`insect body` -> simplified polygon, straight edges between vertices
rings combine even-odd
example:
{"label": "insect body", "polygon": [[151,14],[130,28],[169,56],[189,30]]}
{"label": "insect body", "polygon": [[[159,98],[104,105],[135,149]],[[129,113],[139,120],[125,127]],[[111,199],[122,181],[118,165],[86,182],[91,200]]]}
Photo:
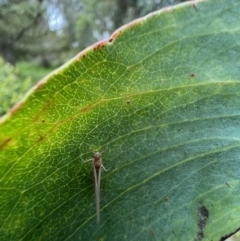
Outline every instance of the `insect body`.
{"label": "insect body", "polygon": [[100,216],[100,186],[101,174],[101,170],[102,162],[101,153],[97,152],[94,155],[93,164],[94,170],[95,188],[95,195],[96,207],[97,217],[97,221],[99,224]]}
{"label": "insect body", "polygon": [[99,224],[100,216],[100,190],[101,172],[101,168],[102,166],[104,170],[107,171],[103,165],[102,164],[102,156],[100,152],[96,152],[94,155],[93,162],[94,175],[95,189],[95,197],[96,205],[97,221]]}

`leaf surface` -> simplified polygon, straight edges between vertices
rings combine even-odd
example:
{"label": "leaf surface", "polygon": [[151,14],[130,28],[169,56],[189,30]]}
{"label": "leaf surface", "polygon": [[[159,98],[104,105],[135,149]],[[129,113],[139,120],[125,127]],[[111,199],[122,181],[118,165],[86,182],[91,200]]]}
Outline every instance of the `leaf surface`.
{"label": "leaf surface", "polygon": [[[240,3],[236,0],[222,1],[210,0],[191,2],[165,9],[133,22],[116,31],[109,40],[95,44],[39,83],[10,113],[1,120],[0,135],[0,240],[7,240],[187,240],[217,240],[235,231],[239,226],[240,209],[239,205],[240,149],[239,145],[240,133],[240,50]],[[93,170],[91,163],[82,162],[93,157],[93,151],[101,151],[104,165],[110,171],[106,172],[102,170],[101,191],[100,224],[96,223]]]}

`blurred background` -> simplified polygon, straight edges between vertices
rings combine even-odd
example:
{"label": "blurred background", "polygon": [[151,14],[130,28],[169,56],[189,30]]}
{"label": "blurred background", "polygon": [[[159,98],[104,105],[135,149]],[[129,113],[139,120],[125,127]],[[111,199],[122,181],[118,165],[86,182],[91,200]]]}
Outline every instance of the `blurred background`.
{"label": "blurred background", "polygon": [[63,64],[82,50],[98,41],[109,38],[114,31],[118,28],[134,19],[138,18],[158,9],[185,1],[187,0],[85,0],[0,0],[0,116],[4,115],[14,104],[22,98],[25,92],[50,72]]}

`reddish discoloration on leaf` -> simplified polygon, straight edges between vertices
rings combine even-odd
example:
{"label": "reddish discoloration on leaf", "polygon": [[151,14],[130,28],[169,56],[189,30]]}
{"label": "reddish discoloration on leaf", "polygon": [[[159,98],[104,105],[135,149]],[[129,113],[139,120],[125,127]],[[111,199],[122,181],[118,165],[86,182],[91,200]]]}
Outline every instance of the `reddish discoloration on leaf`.
{"label": "reddish discoloration on leaf", "polygon": [[114,39],[118,37],[116,36],[119,36],[122,32],[123,31],[119,30],[115,32],[114,32],[112,36],[111,35],[111,39]]}
{"label": "reddish discoloration on leaf", "polygon": [[54,126],[47,132],[43,135],[40,135],[39,133],[39,140],[38,138],[37,142],[41,142],[47,138],[48,136],[54,132],[54,130],[60,126],[61,126],[62,123],[63,123],[65,122],[61,122],[61,123],[59,123]]}
{"label": "reddish discoloration on leaf", "polygon": [[171,12],[175,10],[175,9],[171,7],[167,7],[162,10],[165,12]]}
{"label": "reddish discoloration on leaf", "polygon": [[43,81],[39,81],[41,82],[38,82],[35,88],[35,90],[39,89],[43,86],[44,82]]}
{"label": "reddish discoloration on leaf", "polygon": [[19,102],[14,106],[13,107],[10,111],[10,114],[14,114],[23,104],[25,102],[20,101],[22,102]]}
{"label": "reddish discoloration on leaf", "polygon": [[143,21],[139,21],[139,19],[131,21],[128,25],[127,23],[127,27],[130,28],[142,22]]}
{"label": "reddish discoloration on leaf", "polygon": [[[41,142],[48,136],[52,133],[54,132],[54,130],[63,124],[69,121],[72,121],[74,118],[74,116],[71,116],[71,117],[64,120],[58,123],[54,126],[46,133],[44,135],[40,135],[39,133],[39,140],[38,138],[37,142]],[[101,100],[101,101],[92,105],[90,105],[86,107],[81,109],[76,115],[78,115],[78,114],[86,112],[93,108],[96,104],[98,104],[104,100]],[[36,122],[39,118],[42,112],[50,105],[51,101],[50,101],[48,105],[45,105],[45,106],[41,112],[34,118],[34,122]],[[45,123],[45,120],[44,119],[40,122]]]}
{"label": "reddish discoloration on leaf", "polygon": [[[45,139],[46,139],[47,136],[54,132],[54,130],[60,126],[64,123],[69,122],[67,121],[72,121],[74,118],[74,116],[71,116],[71,117],[62,121],[58,123],[54,126],[46,133],[44,135],[40,135],[39,133],[39,138],[37,142],[41,142]],[[78,114],[86,112],[93,108],[96,104],[93,104],[81,109],[77,114],[78,116]],[[40,116],[42,112],[46,109],[48,105],[46,105],[44,109],[43,107],[43,111],[42,111],[35,117],[34,122],[36,122]],[[43,123],[45,123],[45,120],[40,121]]]}
{"label": "reddish discoloration on leaf", "polygon": [[91,109],[90,107],[86,107],[82,109],[81,108],[80,112],[86,112]]}
{"label": "reddish discoloration on leaf", "polygon": [[108,41],[107,40],[103,40],[103,41],[98,42],[95,44],[93,46],[94,51],[97,50],[102,47],[106,47],[105,46]]}
{"label": "reddish discoloration on leaf", "polygon": [[1,149],[8,144],[11,140],[11,138],[7,138],[1,145],[0,143],[0,147]]}
{"label": "reddish discoloration on leaf", "polygon": [[84,53],[85,54],[80,53],[76,59],[78,60],[85,59],[86,58],[86,54]]}
{"label": "reddish discoloration on leaf", "polygon": [[37,143],[41,142],[46,139],[47,136],[52,133],[55,128],[56,127],[53,128],[43,136],[40,136],[38,140],[37,139]]}
{"label": "reddish discoloration on leaf", "polygon": [[94,105],[89,105],[91,106],[84,107],[84,108],[80,110],[80,113],[83,113],[88,111],[93,108]]}
{"label": "reddish discoloration on leaf", "polygon": [[44,113],[54,101],[54,98],[53,98],[47,102],[36,116],[34,117],[33,122],[39,121],[38,120],[42,113]]}

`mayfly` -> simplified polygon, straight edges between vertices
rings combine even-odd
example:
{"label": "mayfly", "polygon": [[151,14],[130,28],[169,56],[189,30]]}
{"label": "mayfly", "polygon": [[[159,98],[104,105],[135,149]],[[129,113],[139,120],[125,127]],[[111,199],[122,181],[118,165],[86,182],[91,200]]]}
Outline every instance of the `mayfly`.
{"label": "mayfly", "polygon": [[93,162],[94,175],[95,189],[95,197],[96,205],[97,221],[99,224],[100,216],[100,190],[101,172],[101,168],[102,166],[104,170],[107,171],[103,165],[102,162],[102,156],[100,152],[95,152],[93,159],[91,159],[84,162],[86,162],[92,160]]}

